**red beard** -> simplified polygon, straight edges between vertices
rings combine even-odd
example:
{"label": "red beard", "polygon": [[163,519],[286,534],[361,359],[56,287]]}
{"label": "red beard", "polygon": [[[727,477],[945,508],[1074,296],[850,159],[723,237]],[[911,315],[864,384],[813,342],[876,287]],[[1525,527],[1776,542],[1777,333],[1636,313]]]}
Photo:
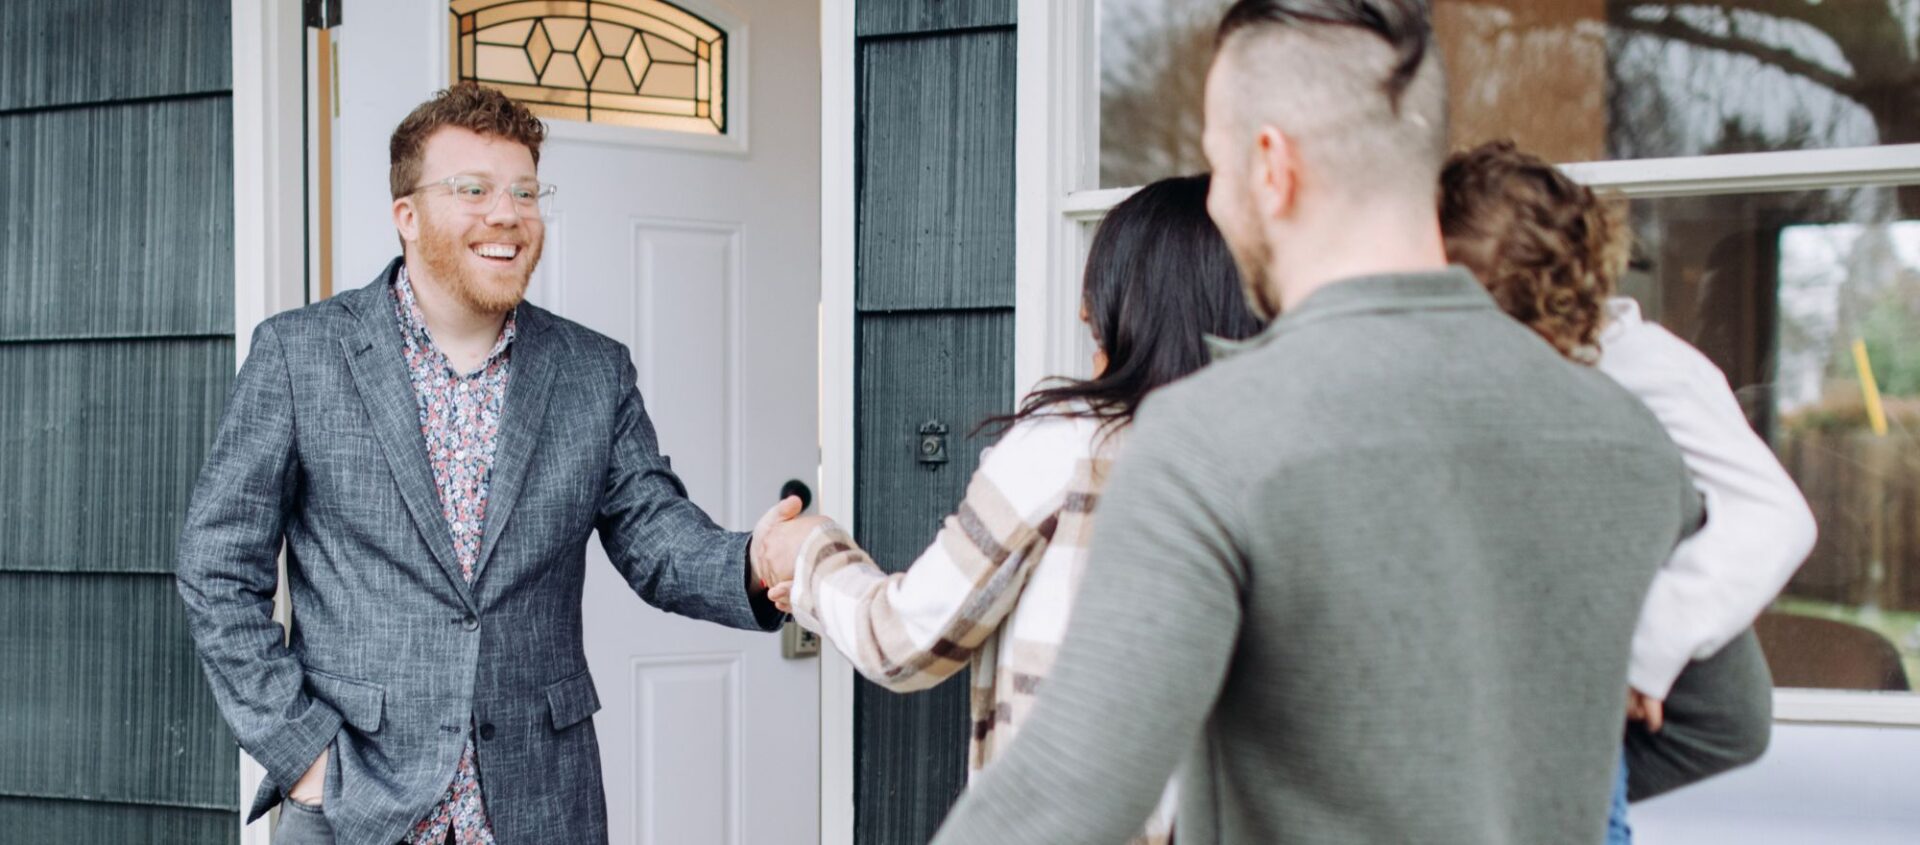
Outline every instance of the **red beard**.
{"label": "red beard", "polygon": [[[467,231],[458,231],[452,226],[439,225],[422,206],[417,211],[421,225],[419,244],[422,260],[434,280],[467,307],[479,313],[506,314],[523,301],[533,271],[541,256],[543,242],[523,230],[499,229],[480,224]],[[518,243],[520,250],[513,261],[495,268],[475,266],[476,257],[469,245],[478,242]]]}

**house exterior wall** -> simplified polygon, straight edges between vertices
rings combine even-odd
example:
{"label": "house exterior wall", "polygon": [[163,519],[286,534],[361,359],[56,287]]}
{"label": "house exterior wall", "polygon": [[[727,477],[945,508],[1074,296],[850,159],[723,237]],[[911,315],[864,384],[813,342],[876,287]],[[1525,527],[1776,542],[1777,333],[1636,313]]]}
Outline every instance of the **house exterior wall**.
{"label": "house exterior wall", "polygon": [[[856,534],[884,568],[903,569],[933,537],[939,520],[959,501],[985,439],[967,436],[982,418],[1007,411],[1013,392],[1014,3],[1008,0],[940,4],[921,0],[862,0],[857,6],[856,393],[855,428]],[[964,784],[969,713],[965,673],[933,690],[903,697],[855,680],[855,839],[861,845],[927,842]],[[934,420],[947,426],[948,463],[923,466],[917,459],[920,425]]]}
{"label": "house exterior wall", "polygon": [[231,135],[228,5],[224,0],[74,0],[0,4],[0,198],[0,533],[0,840],[23,842],[218,843],[237,837],[237,755],[195,657],[172,578],[174,538],[234,372]]}

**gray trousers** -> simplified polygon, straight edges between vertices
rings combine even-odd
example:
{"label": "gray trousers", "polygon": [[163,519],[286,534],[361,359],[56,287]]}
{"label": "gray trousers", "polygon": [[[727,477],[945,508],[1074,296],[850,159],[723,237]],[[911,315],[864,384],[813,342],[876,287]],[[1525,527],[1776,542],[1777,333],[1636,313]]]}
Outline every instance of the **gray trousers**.
{"label": "gray trousers", "polygon": [[273,832],[272,845],[334,845],[335,839],[333,831],[321,808],[308,806],[286,798],[281,804],[282,808],[278,825]]}
{"label": "gray trousers", "polygon": [[282,800],[279,821],[272,838],[273,845],[334,845],[335,839],[333,830],[322,809],[302,804],[290,799]]}

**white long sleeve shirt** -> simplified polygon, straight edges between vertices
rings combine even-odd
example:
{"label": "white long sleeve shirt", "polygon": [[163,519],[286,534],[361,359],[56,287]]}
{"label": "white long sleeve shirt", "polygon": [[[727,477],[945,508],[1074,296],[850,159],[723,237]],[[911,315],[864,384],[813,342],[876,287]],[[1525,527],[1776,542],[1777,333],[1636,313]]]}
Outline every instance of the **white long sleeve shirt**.
{"label": "white long sleeve shirt", "polygon": [[1690,660],[1711,656],[1749,626],[1780,591],[1811,550],[1816,538],[1816,524],[1804,497],[1765,442],[1752,430],[1722,372],[1701,352],[1658,325],[1644,321],[1634,300],[1619,297],[1608,302],[1609,325],[1601,332],[1598,368],[1642,400],[1676,443],[1706,505],[1706,525],[1679,547],[1653,580],[1633,638],[1628,683],[1644,694],[1664,699],[1677,676]]}

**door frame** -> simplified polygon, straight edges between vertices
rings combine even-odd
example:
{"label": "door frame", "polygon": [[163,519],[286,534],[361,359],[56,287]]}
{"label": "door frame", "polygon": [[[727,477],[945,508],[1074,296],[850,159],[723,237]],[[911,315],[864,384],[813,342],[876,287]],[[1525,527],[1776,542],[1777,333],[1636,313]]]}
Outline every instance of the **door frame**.
{"label": "door frame", "polygon": [[[245,358],[253,330],[270,316],[307,303],[306,211],[303,18],[301,0],[230,0],[234,160],[234,249],[236,368]],[[854,241],[855,0],[820,0],[822,65],[820,428],[819,511],[847,517],[854,513],[853,457],[854,383],[853,289]],[[851,845],[853,837],[853,671],[850,663],[831,649],[823,649],[820,659],[820,842],[824,845]],[[266,771],[244,751],[238,752],[239,800],[243,815]],[[241,845],[271,845],[271,816],[240,827]],[[276,595],[276,620],[287,623],[285,590]],[[744,104],[744,74],[736,74],[740,91],[733,99]]]}
{"label": "door frame", "polygon": [[[851,526],[855,508],[856,332],[857,109],[856,0],[820,0],[821,89],[820,236],[820,456],[818,510]],[[851,664],[833,647],[819,650],[820,776],[820,845],[852,845],[854,840],[855,674]]]}
{"label": "door frame", "polygon": [[[233,151],[234,322],[236,368],[245,360],[254,329],[275,313],[306,304],[304,126],[301,104],[304,75],[303,22],[301,0],[232,0],[230,7],[231,115]],[[265,769],[243,750],[238,752],[241,845],[270,845],[272,814],[248,825],[243,819],[266,775]],[[289,607],[283,585],[275,597],[275,619],[287,624]],[[286,582],[282,558],[281,585]]]}
{"label": "door frame", "polygon": [[[1018,185],[1041,187],[1016,196],[1015,386],[1029,386],[1046,374],[1079,372],[1086,360],[1085,333],[1078,321],[1078,279],[1093,225],[1138,187],[1099,188],[1098,0],[1019,0],[1019,103],[1016,172]],[[1631,199],[1920,184],[1920,143],[1864,147],[1585,162],[1564,165],[1575,180]],[[1775,722],[1920,728],[1920,692],[1893,694],[1780,688],[1773,693]]]}

